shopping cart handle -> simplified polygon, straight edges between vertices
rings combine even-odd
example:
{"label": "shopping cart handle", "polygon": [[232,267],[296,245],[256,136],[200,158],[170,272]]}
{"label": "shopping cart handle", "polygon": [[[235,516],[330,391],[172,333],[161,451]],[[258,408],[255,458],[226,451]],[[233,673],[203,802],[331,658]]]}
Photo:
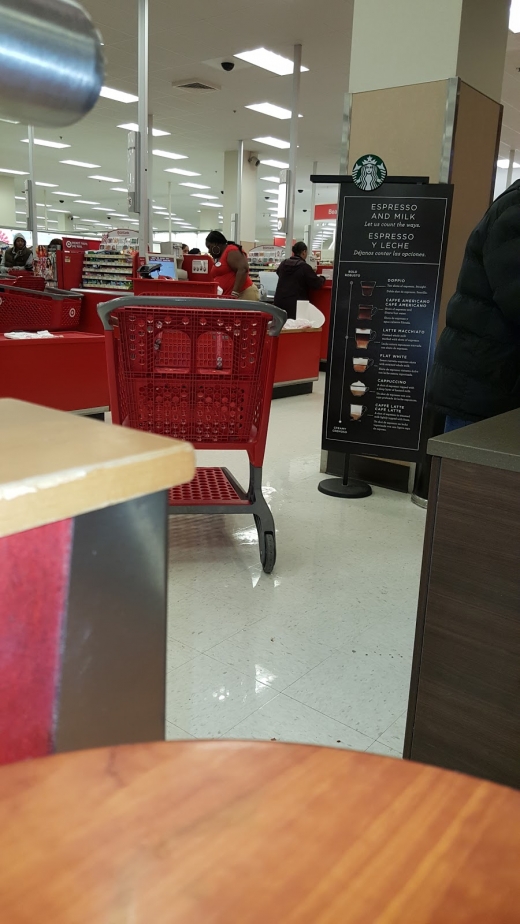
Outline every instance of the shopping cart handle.
{"label": "shopping cart handle", "polygon": [[160,307],[175,308],[206,307],[210,309],[229,309],[261,312],[272,316],[272,320],[269,325],[268,336],[279,336],[287,318],[286,311],[270,304],[236,299],[208,298],[159,297],[147,296],[127,296],[98,304],[97,311],[105,330],[111,330],[110,314],[114,311],[124,307]]}
{"label": "shopping cart handle", "polygon": [[81,293],[64,290],[53,289],[49,291],[48,289],[28,289],[16,286],[2,284],[2,279],[0,276],[0,290],[7,294],[20,295],[29,295],[32,297],[45,297],[57,300],[63,300],[63,297],[81,299]]}

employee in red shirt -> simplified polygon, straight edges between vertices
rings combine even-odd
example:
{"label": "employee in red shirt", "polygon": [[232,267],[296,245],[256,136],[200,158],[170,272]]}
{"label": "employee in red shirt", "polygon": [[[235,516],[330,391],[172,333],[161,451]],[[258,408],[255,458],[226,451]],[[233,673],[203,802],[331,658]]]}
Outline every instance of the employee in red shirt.
{"label": "employee in red shirt", "polygon": [[211,278],[223,290],[218,294],[225,298],[236,298],[255,301],[259,301],[259,292],[249,276],[249,266],[247,257],[240,245],[226,239],[220,231],[211,231],[206,238],[206,247],[214,260],[214,264],[210,272]]}

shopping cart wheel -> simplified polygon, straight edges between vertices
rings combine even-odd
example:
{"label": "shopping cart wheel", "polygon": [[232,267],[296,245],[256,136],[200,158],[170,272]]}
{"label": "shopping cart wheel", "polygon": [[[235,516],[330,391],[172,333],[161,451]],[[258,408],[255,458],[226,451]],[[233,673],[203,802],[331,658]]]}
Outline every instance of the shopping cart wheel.
{"label": "shopping cart wheel", "polygon": [[264,538],[264,554],[261,553],[261,560],[264,573],[269,574],[273,571],[276,560],[276,547],[275,538],[272,533],[265,533]]}

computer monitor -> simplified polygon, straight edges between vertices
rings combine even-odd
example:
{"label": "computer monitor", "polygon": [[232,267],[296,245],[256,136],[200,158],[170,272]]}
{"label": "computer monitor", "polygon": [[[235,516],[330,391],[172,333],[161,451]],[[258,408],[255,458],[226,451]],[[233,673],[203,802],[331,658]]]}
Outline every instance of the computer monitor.
{"label": "computer monitor", "polygon": [[147,260],[148,264],[160,264],[160,268],[157,272],[153,274],[153,278],[157,278],[159,276],[164,276],[173,279],[177,279],[177,268],[175,256],[162,254],[148,253]]}

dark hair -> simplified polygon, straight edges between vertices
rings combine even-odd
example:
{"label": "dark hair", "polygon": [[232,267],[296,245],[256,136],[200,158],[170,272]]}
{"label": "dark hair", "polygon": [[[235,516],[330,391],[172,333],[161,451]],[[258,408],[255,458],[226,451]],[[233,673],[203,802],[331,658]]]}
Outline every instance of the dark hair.
{"label": "dark hair", "polygon": [[201,254],[201,250],[198,248],[191,248],[193,249],[189,250],[189,255],[199,255]]}
{"label": "dark hair", "polygon": [[292,247],[292,253],[296,256],[300,256],[303,251],[307,251],[309,246],[304,242],[300,241],[295,243]]}
{"label": "dark hair", "polygon": [[206,244],[212,244],[224,247],[228,245],[232,245],[237,247],[241,253],[245,253],[244,252],[241,245],[233,241],[228,241],[222,233],[218,230],[214,230],[209,232],[206,238]]}
{"label": "dark hair", "polygon": [[57,238],[53,238],[49,243],[48,248],[62,248],[62,239]]}

